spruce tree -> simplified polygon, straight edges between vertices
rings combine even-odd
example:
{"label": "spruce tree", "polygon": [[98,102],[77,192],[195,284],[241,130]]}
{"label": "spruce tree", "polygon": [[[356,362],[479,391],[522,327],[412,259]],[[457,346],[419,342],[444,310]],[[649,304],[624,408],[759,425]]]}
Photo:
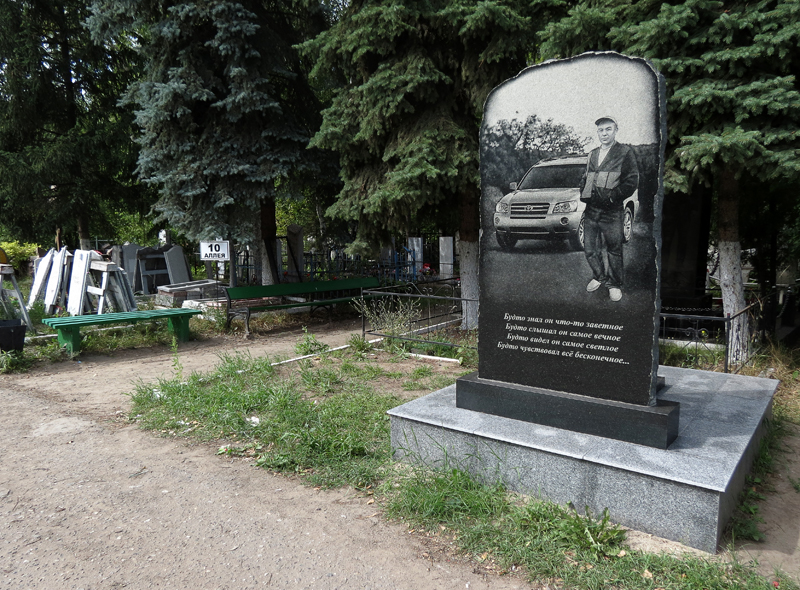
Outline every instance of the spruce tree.
{"label": "spruce tree", "polygon": [[[335,91],[331,106],[323,112],[323,124],[311,144],[339,152],[343,186],[336,203],[327,211],[331,216],[359,223],[353,250],[365,251],[387,242],[391,236],[406,233],[417,218],[436,215],[438,210],[458,210],[460,218],[460,260],[463,296],[477,299],[477,248],[479,224],[478,136],[484,99],[494,86],[519,72],[535,48],[535,33],[555,1],[503,2],[496,0],[373,1],[357,0],[349,4],[334,27],[304,45],[304,52],[315,59],[314,76],[324,76],[336,71],[344,85]],[[473,323],[478,317],[472,309],[467,315]]]}
{"label": "spruce tree", "polygon": [[96,234],[107,230],[106,213],[113,208],[147,209],[147,194],[134,182],[135,146],[131,141],[132,113],[117,106],[118,97],[140,68],[128,38],[111,37],[103,44],[94,43],[83,23],[90,13],[84,2],[46,0],[26,1],[0,0],[0,205],[3,225],[9,233],[21,239],[48,243],[58,228],[68,236],[77,231],[82,247],[89,248],[90,229]]}
{"label": "spruce tree", "polygon": [[[292,182],[321,177],[319,159],[305,148],[319,118],[320,105],[309,87],[293,45],[303,40],[302,28],[315,21],[302,3],[259,0],[159,3],[106,0],[96,4],[92,27],[98,36],[123,28],[142,33],[142,53],[148,59],[142,80],[131,86],[126,99],[136,107],[136,121],[143,131],[137,140],[141,147],[137,172],[144,182],[158,188],[160,197],[155,207],[169,223],[191,239],[226,238],[248,245],[260,232],[268,248],[274,244],[274,199],[281,194],[300,194]],[[277,280],[274,260],[272,282]]]}
{"label": "spruce tree", "polygon": [[[562,21],[552,24],[545,34],[545,50],[551,57],[572,55],[586,50],[610,49],[651,59],[667,78],[669,146],[665,182],[667,190],[688,191],[699,183],[710,186],[717,195],[717,225],[724,310],[731,314],[745,307],[742,281],[739,208],[745,191],[758,191],[756,198],[768,201],[786,192],[787,184],[800,187],[800,82],[800,4],[795,0],[767,0],[752,3],[711,0],[692,0],[678,3],[646,2],[628,3],[608,0],[579,2]],[[733,325],[737,342],[747,335],[747,326],[742,323]]]}

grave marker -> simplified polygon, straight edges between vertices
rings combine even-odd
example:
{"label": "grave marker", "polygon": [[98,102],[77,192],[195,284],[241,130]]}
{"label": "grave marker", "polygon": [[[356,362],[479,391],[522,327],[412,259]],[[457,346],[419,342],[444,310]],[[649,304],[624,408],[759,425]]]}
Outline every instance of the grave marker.
{"label": "grave marker", "polygon": [[[482,199],[491,201],[493,214],[481,216],[479,371],[458,381],[457,402],[459,407],[665,448],[677,435],[677,406],[657,404],[658,328],[663,151],[666,138],[663,77],[647,61],[609,52],[588,54],[531,67],[493,90],[486,102],[481,133],[482,153],[492,150],[484,142],[507,147],[508,153],[494,153],[481,159]],[[517,141],[496,141],[499,136],[513,135]],[[506,186],[495,186],[499,177]]]}
{"label": "grave marker", "polygon": [[454,273],[454,242],[453,237],[439,237],[439,277],[442,279],[448,279],[453,277]]}

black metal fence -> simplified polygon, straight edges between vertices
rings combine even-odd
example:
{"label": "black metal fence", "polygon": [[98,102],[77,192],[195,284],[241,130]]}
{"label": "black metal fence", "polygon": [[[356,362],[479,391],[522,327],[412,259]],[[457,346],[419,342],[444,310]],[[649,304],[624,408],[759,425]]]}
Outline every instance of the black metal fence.
{"label": "black metal fence", "polygon": [[[721,363],[724,372],[739,372],[753,357],[761,352],[778,325],[793,320],[795,301],[791,291],[778,306],[776,293],[755,301],[735,314],[725,315],[717,308],[708,308],[709,315],[661,312],[659,334],[664,356],[678,357],[680,365],[698,368],[718,368]],[[362,303],[362,333],[364,337],[373,336],[395,339],[420,344],[477,349],[477,335],[473,333],[469,342],[464,342],[464,327],[477,327],[477,301],[460,297],[460,280],[454,279],[420,284],[397,285],[363,292],[374,299]]]}
{"label": "black metal fence", "polygon": [[362,336],[389,338],[412,343],[423,348],[437,346],[477,349],[477,333],[473,328],[477,327],[478,300],[461,298],[459,278],[454,279],[434,280],[423,283],[396,285],[364,291],[364,295],[370,298],[361,301]]}
{"label": "black metal fence", "polygon": [[[417,262],[413,251],[403,248],[399,251],[390,251],[384,258],[370,259],[346,253],[343,248],[327,248],[320,251],[304,252],[296,259],[288,248],[283,247],[278,265],[279,278],[281,282],[304,282],[359,277],[378,277],[384,283],[425,281],[429,278]],[[235,250],[233,263],[212,263],[210,272],[213,278],[232,284],[240,285],[261,284],[263,270],[260,257],[257,251],[246,248]],[[203,268],[197,253],[193,265],[195,269]]]}

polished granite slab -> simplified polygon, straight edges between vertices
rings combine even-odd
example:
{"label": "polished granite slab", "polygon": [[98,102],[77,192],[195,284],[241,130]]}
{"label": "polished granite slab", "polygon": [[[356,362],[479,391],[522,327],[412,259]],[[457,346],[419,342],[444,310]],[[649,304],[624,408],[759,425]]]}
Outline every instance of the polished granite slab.
{"label": "polished granite slab", "polygon": [[595,514],[608,506],[613,521],[713,553],[732,513],[763,432],[764,420],[771,417],[772,398],[779,382],[774,380],[661,366],[657,374],[665,378],[665,387],[659,391],[658,399],[682,404],[678,438],[665,450],[457,408],[454,385],[390,410],[393,448],[397,459],[423,462],[432,466],[460,467],[487,481],[501,480],[509,489],[580,507],[588,505]]}

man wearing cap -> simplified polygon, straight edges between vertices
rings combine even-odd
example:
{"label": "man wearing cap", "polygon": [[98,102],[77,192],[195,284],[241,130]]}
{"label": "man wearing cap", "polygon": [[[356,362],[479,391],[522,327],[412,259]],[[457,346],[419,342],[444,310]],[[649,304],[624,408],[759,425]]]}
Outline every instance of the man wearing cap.
{"label": "man wearing cap", "polygon": [[601,145],[590,153],[581,190],[581,200],[586,203],[584,218],[584,250],[587,261],[593,273],[593,277],[586,287],[587,292],[593,292],[604,285],[608,288],[610,299],[615,302],[621,300],[624,281],[623,250],[623,238],[624,202],[638,187],[639,174],[634,152],[629,145],[617,143],[615,138],[618,130],[617,122],[609,115],[596,120],[598,137]]}

